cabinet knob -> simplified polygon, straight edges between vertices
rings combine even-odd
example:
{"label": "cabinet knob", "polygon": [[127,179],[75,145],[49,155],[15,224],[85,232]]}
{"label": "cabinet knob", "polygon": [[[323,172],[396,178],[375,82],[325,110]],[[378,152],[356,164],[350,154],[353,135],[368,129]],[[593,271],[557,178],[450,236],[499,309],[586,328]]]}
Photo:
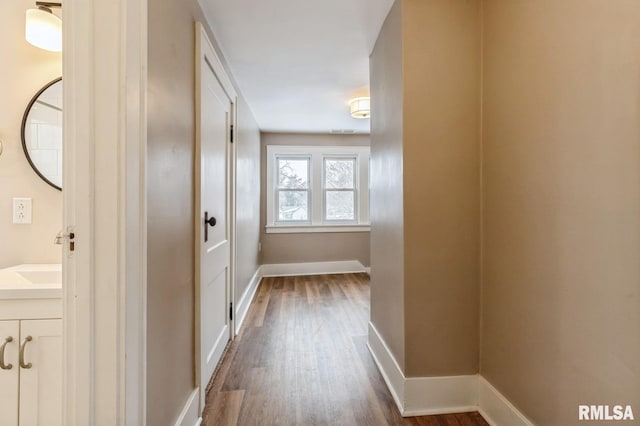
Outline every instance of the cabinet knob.
{"label": "cabinet knob", "polygon": [[32,368],[32,363],[25,364],[24,359],[24,354],[25,348],[28,342],[30,342],[33,340],[32,336],[27,336],[22,343],[20,347],[19,357],[19,361],[20,367],[24,369],[28,369]]}
{"label": "cabinet knob", "polygon": [[0,347],[0,369],[7,370],[11,370],[13,366],[11,363],[7,364],[5,364],[5,349],[7,345],[13,341],[13,337],[9,336],[10,337],[6,337],[4,341]]}

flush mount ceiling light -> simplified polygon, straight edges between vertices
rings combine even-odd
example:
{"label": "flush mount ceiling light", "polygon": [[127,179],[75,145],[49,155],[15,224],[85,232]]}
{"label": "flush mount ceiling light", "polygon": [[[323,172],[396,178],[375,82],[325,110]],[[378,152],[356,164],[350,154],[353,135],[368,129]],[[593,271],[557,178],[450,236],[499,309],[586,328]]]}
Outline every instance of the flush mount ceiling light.
{"label": "flush mount ceiling light", "polygon": [[59,53],[62,49],[62,20],[53,14],[51,8],[57,7],[61,7],[62,3],[36,2],[37,9],[28,9],[26,12],[26,17],[25,36],[27,41],[31,44],[42,49]]}
{"label": "flush mount ceiling light", "polygon": [[370,118],[370,97],[359,97],[353,99],[349,101],[351,117],[355,118]]}

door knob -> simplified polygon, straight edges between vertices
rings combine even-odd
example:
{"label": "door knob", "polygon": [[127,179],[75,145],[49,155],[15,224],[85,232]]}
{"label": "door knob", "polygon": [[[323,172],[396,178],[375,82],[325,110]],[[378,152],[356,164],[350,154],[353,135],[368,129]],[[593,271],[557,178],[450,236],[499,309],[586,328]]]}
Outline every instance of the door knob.
{"label": "door knob", "polygon": [[205,236],[204,241],[207,242],[208,240],[208,227],[211,226],[211,227],[215,226],[217,222],[216,218],[212,216],[209,219],[208,212],[205,211],[205,215],[204,224],[205,227],[204,232]]}

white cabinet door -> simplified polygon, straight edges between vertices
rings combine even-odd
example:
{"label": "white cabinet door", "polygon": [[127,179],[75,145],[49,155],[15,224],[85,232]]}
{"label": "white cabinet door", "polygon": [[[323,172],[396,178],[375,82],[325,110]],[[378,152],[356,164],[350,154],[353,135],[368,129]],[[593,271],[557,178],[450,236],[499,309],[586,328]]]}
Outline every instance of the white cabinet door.
{"label": "white cabinet door", "polygon": [[20,426],[60,426],[62,422],[62,320],[58,319],[51,320],[24,320],[20,322],[20,342],[24,347],[23,364],[20,369],[19,404]]}
{"label": "white cabinet door", "polygon": [[18,425],[18,387],[19,375],[18,356],[19,334],[19,321],[0,321],[0,363],[2,364],[0,370],[0,425]]}

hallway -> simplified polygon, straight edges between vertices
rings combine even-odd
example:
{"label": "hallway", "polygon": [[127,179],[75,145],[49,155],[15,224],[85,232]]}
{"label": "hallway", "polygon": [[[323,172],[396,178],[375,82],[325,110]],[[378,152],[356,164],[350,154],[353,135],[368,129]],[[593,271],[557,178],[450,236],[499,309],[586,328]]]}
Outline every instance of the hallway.
{"label": "hallway", "polygon": [[208,394],[203,425],[365,425],[427,425],[468,426],[488,424],[476,413],[402,418],[367,348],[367,326],[369,319],[369,277],[365,274],[342,274],[336,275],[264,278],[239,335],[228,349]]}

